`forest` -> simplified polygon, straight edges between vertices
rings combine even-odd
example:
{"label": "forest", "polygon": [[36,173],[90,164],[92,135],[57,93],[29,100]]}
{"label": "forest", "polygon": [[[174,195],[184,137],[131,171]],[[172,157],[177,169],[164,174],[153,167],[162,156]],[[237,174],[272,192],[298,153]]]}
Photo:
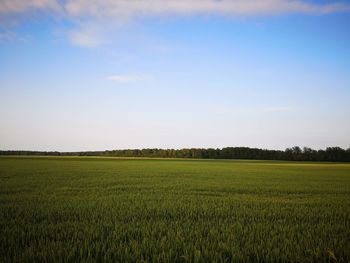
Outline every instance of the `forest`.
{"label": "forest", "polygon": [[174,149],[160,149],[156,148],[152,149],[132,149],[116,150],[94,151],[69,152],[47,151],[0,151],[0,155],[23,155],[46,156],[89,156],[122,157],[137,157],[160,158],[184,158],[207,159],[236,159],[259,160],[272,160],[295,161],[335,162],[350,162],[350,148],[346,149],[346,150],[339,147],[328,147],[324,150],[316,150],[306,147],[295,146],[284,150],[273,150],[244,147],[226,147],[221,149],[217,148],[196,148]]}

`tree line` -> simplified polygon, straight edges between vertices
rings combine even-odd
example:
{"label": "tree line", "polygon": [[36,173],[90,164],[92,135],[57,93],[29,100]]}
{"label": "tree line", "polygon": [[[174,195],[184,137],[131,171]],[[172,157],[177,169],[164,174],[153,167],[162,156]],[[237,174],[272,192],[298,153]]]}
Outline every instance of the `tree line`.
{"label": "tree line", "polygon": [[117,150],[95,151],[73,152],[63,152],[51,151],[47,152],[43,151],[0,151],[0,155],[22,155],[45,156],[95,156],[118,157],[139,157],[162,158],[184,158],[207,159],[238,159],[261,160],[277,160],[300,161],[317,161],[321,162],[325,161],[330,162],[350,162],[350,148],[346,149],[346,150],[339,147],[329,147],[324,150],[315,150],[307,147],[301,148],[297,146],[283,150],[273,150],[243,147],[226,147],[221,149],[207,148],[209,149],[199,148],[177,149],[133,149]]}

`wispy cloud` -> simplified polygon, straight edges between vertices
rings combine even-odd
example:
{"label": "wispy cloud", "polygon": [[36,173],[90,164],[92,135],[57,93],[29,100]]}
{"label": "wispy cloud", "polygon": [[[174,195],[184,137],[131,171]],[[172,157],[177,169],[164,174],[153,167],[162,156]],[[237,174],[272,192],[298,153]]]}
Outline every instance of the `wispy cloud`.
{"label": "wispy cloud", "polygon": [[174,15],[208,14],[241,16],[242,15],[264,15],[292,13],[322,14],[336,12],[350,11],[349,5],[343,3],[321,4],[312,3],[301,0],[210,0],[139,0],[135,1],[125,0],[71,0],[66,3],[65,8],[68,13],[74,16],[108,17],[122,19],[138,16]]}
{"label": "wispy cloud", "polygon": [[124,83],[129,82],[134,82],[143,81],[149,79],[149,77],[145,75],[111,75],[107,77],[107,81],[108,80],[116,82],[120,82]]}
{"label": "wispy cloud", "polygon": [[304,14],[321,15],[339,12],[350,12],[350,4],[345,2],[320,3],[303,0],[0,0],[0,25],[7,17],[28,19],[28,14],[37,13],[40,15],[44,15],[48,13],[54,13],[63,19],[71,22],[75,25],[69,32],[68,36],[73,44],[78,45],[91,47],[100,45],[107,38],[111,31],[106,32],[105,25],[113,29],[126,22],[135,19],[147,17],[173,16],[208,15],[233,17],[250,16],[260,16],[292,14]]}
{"label": "wispy cloud", "polygon": [[38,10],[54,10],[58,12],[64,13],[65,16],[86,18],[89,17],[120,20],[143,16],[176,15],[181,15],[204,14],[240,16],[259,15],[269,15],[291,13],[320,14],[324,14],[336,12],[350,12],[350,5],[344,2],[335,2],[326,4],[311,2],[303,0],[166,0],[136,0],[132,1],[128,0],[68,0],[64,1],[58,0],[0,0],[0,14],[5,15],[30,12]]}
{"label": "wispy cloud", "polygon": [[103,43],[105,42],[105,36],[103,28],[98,25],[93,24],[89,23],[90,24],[86,24],[80,25],[80,26],[69,31],[68,35],[69,39],[73,45],[87,47],[95,47],[99,46]]}
{"label": "wispy cloud", "polygon": [[24,13],[33,12],[41,10],[46,11],[59,11],[61,8],[61,6],[57,0],[0,0],[0,15],[4,16],[6,15],[10,15]]}

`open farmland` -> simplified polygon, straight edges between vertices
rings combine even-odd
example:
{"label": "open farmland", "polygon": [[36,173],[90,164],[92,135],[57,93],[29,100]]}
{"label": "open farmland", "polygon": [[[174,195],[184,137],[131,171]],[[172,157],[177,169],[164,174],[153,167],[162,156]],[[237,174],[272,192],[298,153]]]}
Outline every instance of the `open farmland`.
{"label": "open farmland", "polygon": [[110,158],[54,158],[8,157],[0,159],[0,262],[74,262],[78,261],[93,262],[115,261],[120,262],[248,262],[350,262],[350,164],[307,163],[221,160],[118,159]]}

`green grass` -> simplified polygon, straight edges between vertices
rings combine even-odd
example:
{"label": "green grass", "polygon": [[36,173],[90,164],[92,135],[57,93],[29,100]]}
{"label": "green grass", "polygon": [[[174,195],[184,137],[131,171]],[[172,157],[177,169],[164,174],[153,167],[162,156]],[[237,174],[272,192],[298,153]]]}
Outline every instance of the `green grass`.
{"label": "green grass", "polygon": [[111,261],[128,262],[275,262],[350,262],[350,164],[321,164],[256,161],[114,159],[110,158],[0,158],[0,262],[106,262]]}

